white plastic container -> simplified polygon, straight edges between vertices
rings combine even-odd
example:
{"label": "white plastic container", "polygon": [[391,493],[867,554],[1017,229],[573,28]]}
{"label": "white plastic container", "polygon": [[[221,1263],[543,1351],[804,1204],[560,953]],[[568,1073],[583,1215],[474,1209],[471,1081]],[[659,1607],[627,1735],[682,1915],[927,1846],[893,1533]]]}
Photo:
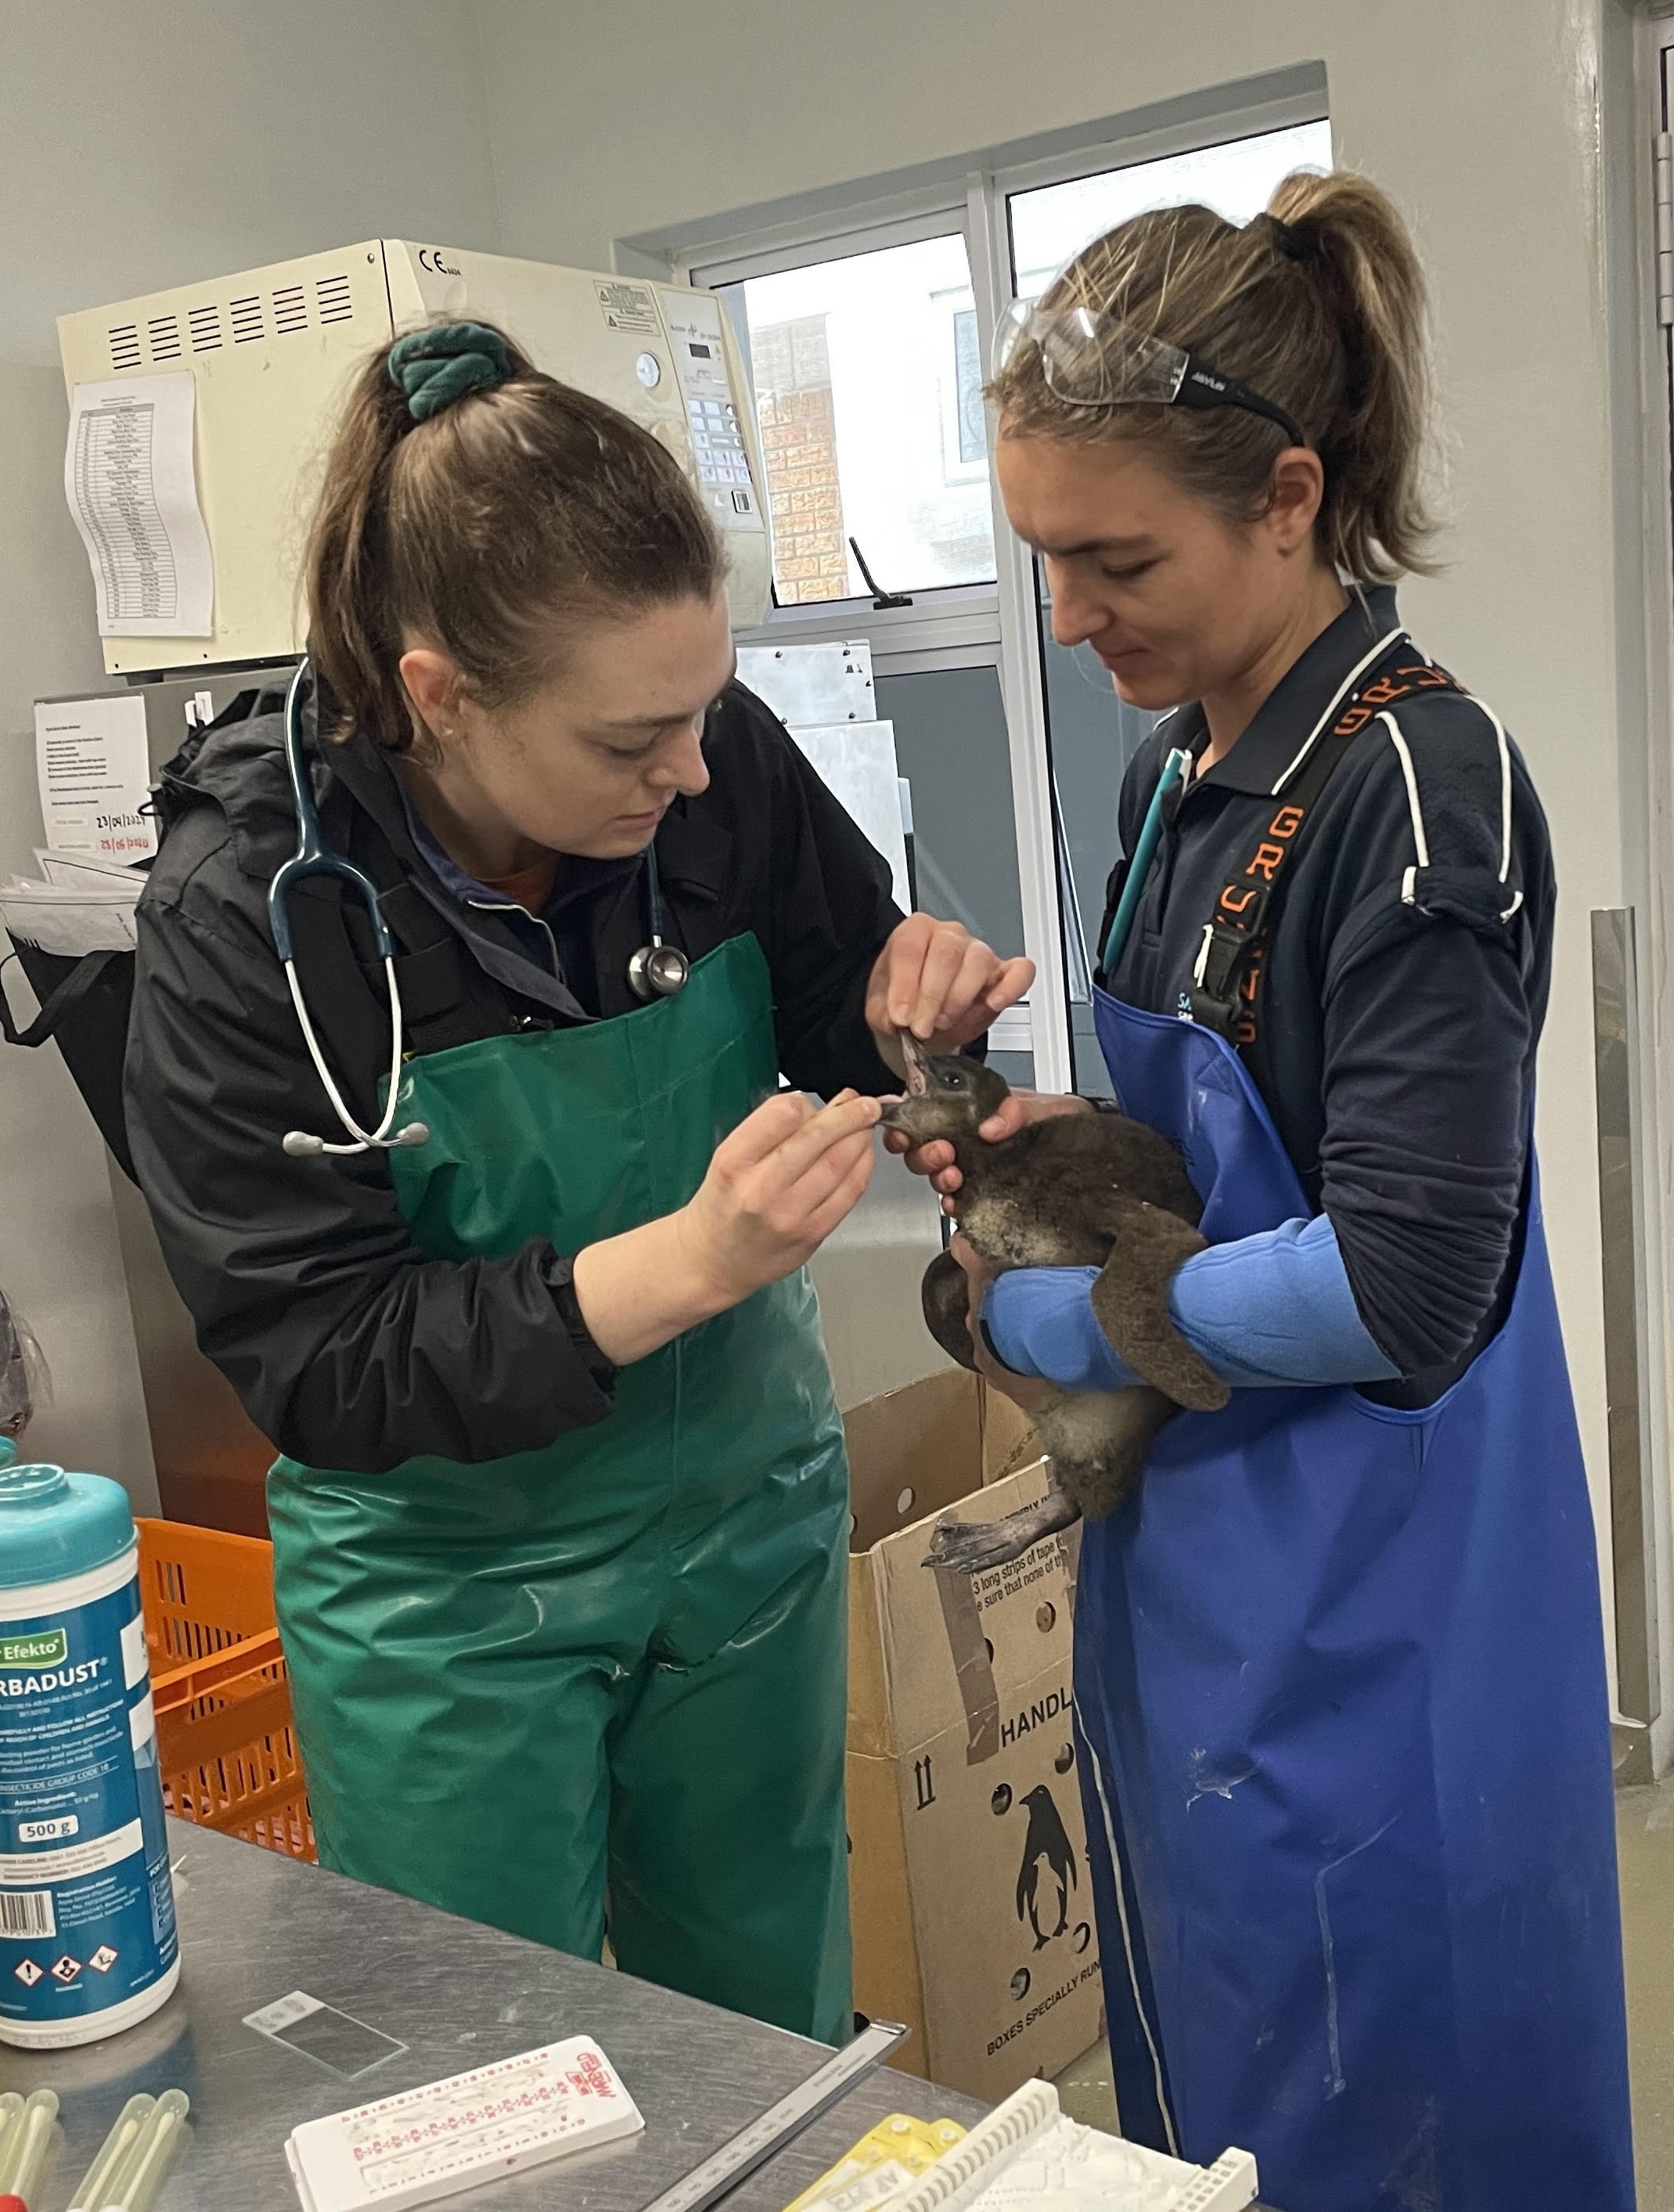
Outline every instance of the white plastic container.
{"label": "white plastic container", "polygon": [[179,1979],[179,1950],[139,1585],[136,1538],[124,1492],[108,1479],[47,1466],[12,1466],[10,1444],[0,1442],[0,2042],[35,2049],[63,2048],[102,2039],[148,2017],[165,2002]]}

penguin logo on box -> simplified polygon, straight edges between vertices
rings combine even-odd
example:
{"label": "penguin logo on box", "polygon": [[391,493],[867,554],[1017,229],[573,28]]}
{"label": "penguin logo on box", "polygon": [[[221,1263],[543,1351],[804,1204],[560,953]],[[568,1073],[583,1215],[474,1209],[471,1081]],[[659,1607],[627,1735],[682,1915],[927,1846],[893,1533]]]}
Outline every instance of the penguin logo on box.
{"label": "penguin logo on box", "polygon": [[[1027,1919],[1033,1929],[1036,1951],[1068,1930],[1070,1890],[1077,1884],[1075,1853],[1050,1789],[1042,1784],[1028,1791],[1022,1801],[1029,1815],[1016,1891],[1016,1911],[1020,1920]],[[1056,1924],[1042,1931],[1042,1894],[1044,1883],[1049,1912],[1053,1887],[1056,1892]]]}

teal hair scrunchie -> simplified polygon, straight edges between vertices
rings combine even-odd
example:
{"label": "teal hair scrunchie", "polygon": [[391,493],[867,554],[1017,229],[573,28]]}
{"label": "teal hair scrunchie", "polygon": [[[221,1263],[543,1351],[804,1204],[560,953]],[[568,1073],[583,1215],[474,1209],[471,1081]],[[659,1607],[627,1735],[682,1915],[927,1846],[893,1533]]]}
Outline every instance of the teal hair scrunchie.
{"label": "teal hair scrunchie", "polygon": [[513,375],[512,362],[506,343],[496,331],[472,323],[456,323],[413,333],[400,338],[389,352],[388,365],[391,378],[405,393],[409,412],[415,422],[423,422],[470,392],[494,388]]}

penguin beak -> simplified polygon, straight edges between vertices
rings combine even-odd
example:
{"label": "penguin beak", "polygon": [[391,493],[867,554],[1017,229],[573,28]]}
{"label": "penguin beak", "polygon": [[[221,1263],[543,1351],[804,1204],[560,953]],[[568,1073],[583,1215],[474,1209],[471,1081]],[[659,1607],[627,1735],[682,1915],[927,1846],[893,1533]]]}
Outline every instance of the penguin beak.
{"label": "penguin beak", "polygon": [[906,1066],[907,1093],[908,1097],[922,1097],[927,1094],[930,1085],[928,1067],[923,1047],[909,1030],[902,1030],[898,1034]]}

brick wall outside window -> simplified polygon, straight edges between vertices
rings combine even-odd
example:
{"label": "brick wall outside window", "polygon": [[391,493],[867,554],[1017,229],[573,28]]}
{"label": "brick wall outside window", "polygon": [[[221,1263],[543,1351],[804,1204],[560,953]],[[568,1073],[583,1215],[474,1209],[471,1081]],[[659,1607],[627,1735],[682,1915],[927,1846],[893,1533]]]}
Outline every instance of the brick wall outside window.
{"label": "brick wall outside window", "polygon": [[822,601],[847,595],[849,568],[838,467],[834,408],[823,315],[753,330],[750,339],[773,529],[776,590],[780,604]]}

